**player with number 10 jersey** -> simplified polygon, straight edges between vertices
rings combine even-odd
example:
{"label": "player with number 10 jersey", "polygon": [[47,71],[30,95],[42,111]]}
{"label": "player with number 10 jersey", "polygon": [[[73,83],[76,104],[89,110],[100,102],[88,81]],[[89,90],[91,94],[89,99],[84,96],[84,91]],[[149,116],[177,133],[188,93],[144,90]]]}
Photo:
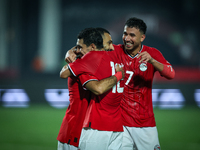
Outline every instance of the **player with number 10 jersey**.
{"label": "player with number 10 jersey", "polygon": [[[118,84],[105,93],[101,95],[97,96],[93,95],[90,102],[83,127],[91,127],[89,128],[105,131],[111,131],[122,132],[123,128],[121,118],[121,110],[120,106],[122,93],[123,91],[123,80],[121,80],[117,83]],[[70,69],[76,77],[80,74],[86,73],[90,74],[94,76],[99,80],[109,77],[115,74],[115,65],[116,63],[120,64],[119,60],[117,59],[114,51],[92,51],[88,53],[82,58],[73,63],[69,64]],[[89,80],[85,81],[81,80],[82,84],[86,84]]]}

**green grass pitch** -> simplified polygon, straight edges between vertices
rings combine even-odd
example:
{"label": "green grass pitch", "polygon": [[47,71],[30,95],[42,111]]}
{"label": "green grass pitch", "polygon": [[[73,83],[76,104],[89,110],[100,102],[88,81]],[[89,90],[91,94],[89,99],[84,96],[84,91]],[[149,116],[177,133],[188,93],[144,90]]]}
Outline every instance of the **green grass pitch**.
{"label": "green grass pitch", "polygon": [[[56,109],[46,105],[32,105],[28,108],[6,108],[0,107],[0,150],[57,150],[57,142],[56,138],[63,118],[65,114],[66,109]],[[154,110],[159,136],[161,147],[162,150],[196,150],[200,149],[200,108],[196,107],[189,107],[178,110],[161,110],[157,108]]]}

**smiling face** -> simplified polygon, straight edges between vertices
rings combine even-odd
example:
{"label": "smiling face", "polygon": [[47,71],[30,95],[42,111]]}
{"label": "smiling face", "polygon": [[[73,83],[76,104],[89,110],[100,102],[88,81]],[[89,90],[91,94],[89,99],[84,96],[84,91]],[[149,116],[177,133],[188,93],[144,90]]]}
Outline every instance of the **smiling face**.
{"label": "smiling face", "polygon": [[144,41],[145,37],[145,33],[144,35],[141,31],[140,33],[140,30],[134,27],[130,27],[126,26],[124,28],[124,32],[122,38],[125,48],[128,53],[133,56],[137,54],[137,52],[139,52],[141,48],[141,43]]}

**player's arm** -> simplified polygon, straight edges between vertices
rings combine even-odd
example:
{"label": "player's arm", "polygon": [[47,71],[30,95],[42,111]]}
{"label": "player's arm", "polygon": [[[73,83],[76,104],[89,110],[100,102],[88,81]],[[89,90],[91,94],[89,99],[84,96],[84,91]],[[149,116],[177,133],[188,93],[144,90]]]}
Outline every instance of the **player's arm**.
{"label": "player's arm", "polygon": [[90,81],[85,84],[85,87],[96,95],[100,95],[106,92],[114,86],[120,79],[124,78],[124,70],[118,66],[116,66],[116,71],[118,72],[114,75],[110,77],[103,79],[99,81]]}
{"label": "player's arm", "polygon": [[159,62],[152,58],[151,57],[150,63],[159,71],[161,75],[168,79],[173,79],[175,76],[175,72],[171,65],[163,64]]}
{"label": "player's arm", "polygon": [[159,62],[153,58],[151,56],[148,52],[144,51],[144,52],[138,54],[137,58],[138,56],[138,58],[141,57],[141,60],[139,61],[140,63],[143,62],[147,62],[152,64],[155,68],[155,69],[159,71],[161,75],[168,79],[173,79],[175,76],[175,72],[171,65],[169,65],[163,64]]}
{"label": "player's arm", "polygon": [[68,65],[64,65],[66,66],[63,66],[62,70],[60,72],[60,77],[64,79],[65,79],[72,75],[71,71],[69,70]]}
{"label": "player's arm", "polygon": [[[67,52],[65,56],[65,60],[68,64],[74,62],[76,60],[77,56],[76,51],[75,53],[76,49],[76,46],[73,47],[69,50]],[[67,65],[63,66],[63,67],[60,72],[60,77],[64,79],[65,79],[72,75],[71,71],[69,70],[68,65]]]}

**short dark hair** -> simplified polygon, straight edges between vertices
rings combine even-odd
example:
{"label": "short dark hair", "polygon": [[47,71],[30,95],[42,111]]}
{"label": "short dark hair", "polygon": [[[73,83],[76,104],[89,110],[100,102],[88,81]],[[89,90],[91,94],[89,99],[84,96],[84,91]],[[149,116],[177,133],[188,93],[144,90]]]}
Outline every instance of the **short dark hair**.
{"label": "short dark hair", "polygon": [[104,33],[106,33],[110,34],[110,32],[104,28],[99,27],[95,28],[99,31],[102,36],[104,36]]}
{"label": "short dark hair", "polygon": [[83,39],[84,45],[85,43],[87,47],[91,45],[92,43],[96,45],[97,49],[99,49],[103,48],[103,39],[101,35],[97,29],[93,28],[87,28],[83,29],[78,35],[77,38],[79,39]]}
{"label": "short dark hair", "polygon": [[141,19],[134,17],[129,18],[126,22],[125,25],[125,26],[133,28],[134,27],[140,30],[141,33],[142,31],[145,35],[147,28],[146,23]]}

